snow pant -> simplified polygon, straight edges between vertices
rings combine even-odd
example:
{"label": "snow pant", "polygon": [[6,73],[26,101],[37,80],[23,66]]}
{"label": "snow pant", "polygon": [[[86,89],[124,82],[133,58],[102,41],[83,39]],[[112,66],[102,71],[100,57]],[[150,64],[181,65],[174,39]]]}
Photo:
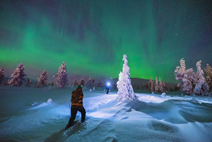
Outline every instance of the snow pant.
{"label": "snow pant", "polygon": [[83,106],[75,108],[71,108],[71,118],[69,120],[68,126],[71,127],[72,126],[74,121],[76,117],[77,111],[81,112],[81,122],[82,124],[85,120],[86,112]]}
{"label": "snow pant", "polygon": [[106,94],[110,93],[109,92],[109,89],[108,88]]}

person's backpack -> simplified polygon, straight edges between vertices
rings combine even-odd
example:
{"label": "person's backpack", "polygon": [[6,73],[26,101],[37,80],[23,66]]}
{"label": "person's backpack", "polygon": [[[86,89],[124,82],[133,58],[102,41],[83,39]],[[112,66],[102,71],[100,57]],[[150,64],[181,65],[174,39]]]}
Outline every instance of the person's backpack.
{"label": "person's backpack", "polygon": [[73,103],[78,103],[79,102],[79,98],[81,94],[80,95],[81,91],[78,91],[76,90],[72,92],[72,96],[71,101]]}

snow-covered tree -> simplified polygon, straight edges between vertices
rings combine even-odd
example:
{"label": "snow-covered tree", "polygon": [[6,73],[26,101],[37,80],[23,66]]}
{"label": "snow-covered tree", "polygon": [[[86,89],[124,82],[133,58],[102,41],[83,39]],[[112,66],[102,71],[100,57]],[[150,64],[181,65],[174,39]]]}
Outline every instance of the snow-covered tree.
{"label": "snow-covered tree", "polygon": [[27,82],[25,86],[31,86],[32,82],[31,84],[31,79],[28,78]]}
{"label": "snow-covered tree", "polygon": [[0,71],[0,85],[3,84],[4,76],[4,70],[1,66]]}
{"label": "snow-covered tree", "polygon": [[195,84],[194,93],[198,95],[203,95],[207,93],[208,93],[209,89],[209,87],[204,77],[204,74],[202,69],[201,68],[201,60],[196,63],[197,70],[196,74],[197,82]]}
{"label": "snow-covered tree", "polygon": [[71,85],[69,84],[71,83],[67,82],[67,86]]}
{"label": "snow-covered tree", "polygon": [[34,87],[37,87],[37,81],[35,81]]}
{"label": "snow-covered tree", "polygon": [[92,86],[95,86],[95,79],[93,79],[92,82]]}
{"label": "snow-covered tree", "polygon": [[150,88],[151,92],[154,92],[154,82],[150,76],[150,79],[148,83],[149,83]]}
{"label": "snow-covered tree", "polygon": [[144,90],[145,86],[144,82],[143,84],[142,82],[142,90]]}
{"label": "snow-covered tree", "polygon": [[155,92],[158,92],[159,88],[158,87],[158,81],[156,76],[155,79]]}
{"label": "snow-covered tree", "polygon": [[22,63],[20,64],[19,64],[15,70],[11,75],[10,79],[8,80],[7,84],[13,86],[22,86],[23,84],[22,80],[23,81],[25,81],[25,76],[27,76],[24,72],[24,67],[25,67]]}
{"label": "snow-covered tree", "polygon": [[170,82],[169,87],[169,91],[174,91],[173,88],[172,84]]}
{"label": "snow-covered tree", "polygon": [[99,87],[103,86],[102,85],[102,84],[100,80],[100,78],[97,85]]}
{"label": "snow-covered tree", "polygon": [[125,54],[123,57],[124,62],[123,67],[123,69],[121,73],[120,71],[118,82],[117,80],[118,95],[117,99],[118,101],[131,100],[137,100],[137,98],[134,92],[131,82],[130,75],[129,71],[130,69],[127,64],[128,60],[127,62],[127,57]]}
{"label": "snow-covered tree", "polygon": [[74,79],[73,85],[78,86],[79,84],[76,79],[75,81]]}
{"label": "snow-covered tree", "polygon": [[163,92],[167,92],[168,88],[166,83],[164,82],[162,82],[163,90]]}
{"label": "snow-covered tree", "polygon": [[192,68],[186,70],[185,60],[182,58],[180,61],[180,66],[177,66],[175,72],[174,70],[175,75],[175,79],[178,80],[182,80],[182,82],[177,85],[182,89],[182,91],[186,94],[192,94],[193,92],[193,85],[194,77],[194,73]]}
{"label": "snow-covered tree", "polygon": [[52,81],[51,84],[51,86],[54,86],[54,81]]}
{"label": "snow-covered tree", "polygon": [[206,69],[204,69],[204,75],[207,83],[208,83],[210,93],[212,90],[212,69],[209,65],[208,63]]}
{"label": "snow-covered tree", "polygon": [[163,85],[160,77],[159,78],[159,91],[164,93]]}
{"label": "snow-covered tree", "polygon": [[180,89],[177,84],[174,84],[174,91],[178,91]]}
{"label": "snow-covered tree", "polygon": [[68,81],[67,73],[66,66],[65,62],[63,62],[60,67],[57,74],[53,76],[55,78],[56,84],[58,88],[63,88],[66,84]]}
{"label": "snow-covered tree", "polygon": [[47,72],[44,70],[42,73],[42,75],[41,73],[39,78],[37,78],[38,80],[38,84],[37,82],[38,87],[42,87],[47,86]]}
{"label": "snow-covered tree", "polygon": [[86,85],[91,86],[92,86],[92,78],[90,76],[86,84]]}
{"label": "snow-covered tree", "polygon": [[85,83],[83,76],[80,80],[79,86],[80,85],[84,85]]}

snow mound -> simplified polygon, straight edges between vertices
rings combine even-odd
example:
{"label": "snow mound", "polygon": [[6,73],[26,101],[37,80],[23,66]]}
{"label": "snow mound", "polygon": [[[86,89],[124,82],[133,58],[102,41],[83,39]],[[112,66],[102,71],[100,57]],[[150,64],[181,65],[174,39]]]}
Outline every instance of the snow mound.
{"label": "snow mound", "polygon": [[49,104],[53,101],[52,100],[50,97],[47,101],[48,105]]}
{"label": "snow mound", "polygon": [[37,102],[34,102],[34,103],[30,105],[33,106],[37,104]]}
{"label": "snow mound", "polygon": [[166,93],[162,93],[161,97],[166,97]]}
{"label": "snow mound", "polygon": [[35,106],[33,107],[26,110],[31,110],[41,108],[47,106],[52,103],[52,99],[50,98],[45,102],[44,102],[39,105],[36,106],[35,105],[39,103],[35,102],[30,106]]}

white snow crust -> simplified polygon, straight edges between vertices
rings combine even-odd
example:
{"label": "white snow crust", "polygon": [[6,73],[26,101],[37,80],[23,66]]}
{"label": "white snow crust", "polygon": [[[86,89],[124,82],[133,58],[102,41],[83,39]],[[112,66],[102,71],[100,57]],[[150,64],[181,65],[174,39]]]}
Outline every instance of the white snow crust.
{"label": "white snow crust", "polygon": [[[30,141],[37,142],[44,141],[49,142],[53,140],[56,141],[58,136],[64,136],[58,140],[67,142],[71,141],[92,142],[135,142],[144,141],[171,142],[175,141],[192,142],[197,142],[201,141],[208,142],[212,142],[212,98],[209,96],[205,97],[197,96],[182,96],[180,92],[176,92],[175,95],[167,93],[165,98],[160,95],[162,94],[142,93],[137,93],[135,92],[138,99],[137,101],[129,101],[119,102],[116,100],[117,96],[117,90],[111,90],[109,94],[105,94],[104,88],[97,88],[93,91],[89,91],[90,88],[83,90],[84,94],[83,104],[86,110],[86,121],[73,129],[62,133],[62,131],[68,122],[70,114],[69,102],[71,98],[71,92],[77,87],[60,89],[52,87],[48,92],[44,90],[48,88],[32,88],[22,87],[0,86],[0,141],[21,141],[26,142]],[[76,120],[80,120],[81,114],[77,113]]]}

